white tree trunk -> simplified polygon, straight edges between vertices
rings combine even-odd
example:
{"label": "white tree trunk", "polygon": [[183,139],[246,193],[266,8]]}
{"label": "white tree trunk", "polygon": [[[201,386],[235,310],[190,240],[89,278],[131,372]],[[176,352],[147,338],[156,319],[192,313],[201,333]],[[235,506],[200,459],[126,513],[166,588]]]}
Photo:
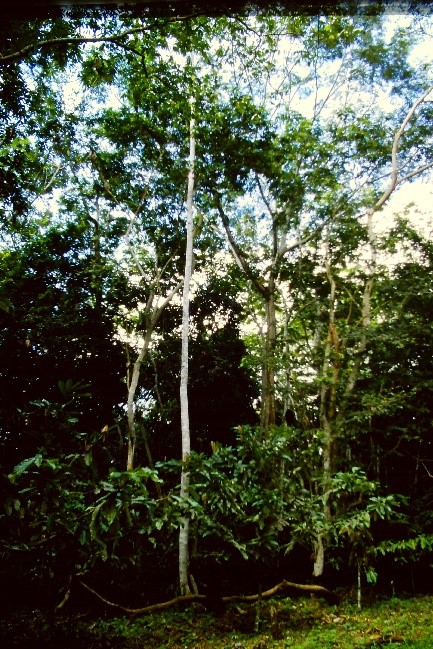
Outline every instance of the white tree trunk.
{"label": "white tree trunk", "polygon": [[[181,477],[180,494],[181,499],[187,499],[189,494],[189,476],[187,464],[190,453],[190,436],[188,398],[188,358],[190,287],[193,263],[193,241],[194,233],[193,208],[195,149],[195,135],[194,102],[191,98],[190,141],[189,166],[187,200],[187,226],[186,231],[187,237],[183,295],[181,368],[180,387],[182,458],[183,464]],[[189,535],[189,520],[185,517],[181,522],[179,534],[179,578],[181,595],[189,594],[190,590],[188,581],[189,571],[189,551],[188,547]]]}
{"label": "white tree trunk", "polygon": [[[182,286],[182,282],[178,282],[176,286],[172,289],[158,308],[154,308],[153,304],[155,295],[152,290],[145,308],[146,331],[139,354],[133,366],[132,375],[127,377],[127,386],[128,392],[127,405],[128,439],[127,462],[127,470],[132,471],[134,467],[136,444],[135,407],[135,397],[139,382],[141,367],[149,351],[152,336],[156,326],[164,310],[169,303]],[[156,281],[159,282],[160,277],[160,273]],[[150,456],[148,451],[148,458]]]}
{"label": "white tree trunk", "polygon": [[315,543],[315,558],[313,570],[313,577],[321,577],[323,573],[324,569],[325,559],[325,551],[323,539],[323,535],[319,535]]}
{"label": "white tree trunk", "polygon": [[139,355],[134,364],[131,379],[128,388],[127,411],[128,433],[127,469],[127,471],[132,471],[134,468],[134,464],[136,444],[136,434],[135,419],[134,402],[140,376],[141,366],[147,354],[153,330],[149,327],[148,328]]}

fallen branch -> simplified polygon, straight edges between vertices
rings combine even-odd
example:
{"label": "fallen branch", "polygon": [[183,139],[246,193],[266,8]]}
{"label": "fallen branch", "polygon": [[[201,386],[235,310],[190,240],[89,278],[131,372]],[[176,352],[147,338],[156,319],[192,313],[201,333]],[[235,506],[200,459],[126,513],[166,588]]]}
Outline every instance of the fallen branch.
{"label": "fallen branch", "polygon": [[179,596],[165,602],[154,604],[141,608],[129,608],[117,603],[114,603],[108,600],[79,579],[79,583],[89,592],[102,602],[108,606],[113,607],[129,615],[137,616],[168,609],[179,604],[184,604],[196,602],[201,602],[205,603],[206,599],[206,595],[194,594]]}
{"label": "fallen branch", "polygon": [[259,594],[248,595],[246,596],[230,596],[221,598],[225,602],[253,602],[274,597],[279,591],[287,589],[302,591],[317,595],[324,598],[328,603],[333,604],[338,603],[338,597],[331,591],[320,585],[299,584],[285,580],[270,589]]}
{"label": "fallen branch", "polygon": [[[221,599],[223,603],[242,602],[255,602],[260,600],[269,599],[273,597],[282,590],[294,590],[306,592],[322,597],[330,604],[334,604],[338,603],[338,597],[333,593],[324,587],[317,585],[307,585],[294,583],[285,580],[270,589],[259,594],[224,596]],[[106,605],[117,609],[131,616],[135,616],[148,614],[168,609],[181,604],[187,604],[199,602],[206,604],[207,596],[200,594],[191,594],[179,596],[167,601],[154,604],[139,608],[131,608],[109,601],[82,581],[78,580],[81,586]]]}

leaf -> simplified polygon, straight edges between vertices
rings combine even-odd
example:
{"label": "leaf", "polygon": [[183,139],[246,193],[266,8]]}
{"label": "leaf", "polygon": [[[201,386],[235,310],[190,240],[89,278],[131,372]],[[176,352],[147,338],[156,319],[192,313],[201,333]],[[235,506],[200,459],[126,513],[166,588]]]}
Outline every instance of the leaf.
{"label": "leaf", "polygon": [[4,311],[4,312],[8,313],[13,309],[13,305],[12,303],[9,299],[5,298],[0,298],[0,310]]}
{"label": "leaf", "polygon": [[90,384],[85,384],[80,381],[74,382],[70,377],[66,381],[58,380],[58,386],[60,391],[65,398],[70,398],[74,396],[90,397],[91,393],[83,391],[87,390],[90,386]]}
{"label": "leaf", "polygon": [[28,468],[34,464],[38,467],[40,466],[43,458],[42,454],[38,454],[30,458],[24,460],[16,466],[14,468],[12,475],[18,476],[24,473]]}
{"label": "leaf", "polygon": [[114,505],[103,511],[104,516],[108,524],[108,527],[110,527],[117,516],[117,509]]}
{"label": "leaf", "polygon": [[378,575],[376,570],[372,567],[368,567],[365,571],[366,579],[369,584],[375,584],[377,583]]}

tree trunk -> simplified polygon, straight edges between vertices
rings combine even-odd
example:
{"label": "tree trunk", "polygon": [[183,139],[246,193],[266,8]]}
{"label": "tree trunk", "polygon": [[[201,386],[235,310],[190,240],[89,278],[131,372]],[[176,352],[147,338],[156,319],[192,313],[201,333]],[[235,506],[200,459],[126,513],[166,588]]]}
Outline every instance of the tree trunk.
{"label": "tree trunk", "polygon": [[[127,386],[128,390],[127,405],[128,439],[127,470],[133,470],[134,464],[136,445],[136,437],[135,414],[134,403],[142,365],[149,350],[152,336],[156,326],[164,310],[181,287],[183,282],[179,282],[165,298],[158,308],[154,308],[153,304],[155,296],[154,290],[151,290],[145,309],[144,319],[146,323],[144,339],[138,356],[133,366],[132,376],[129,379],[129,372],[127,378]],[[163,270],[158,274],[157,283],[159,282]],[[147,451],[148,457],[150,457],[149,449]]]}
{"label": "tree trunk", "polygon": [[265,297],[266,328],[263,352],[262,367],[261,406],[261,431],[264,435],[269,428],[276,423],[275,381],[275,355],[277,330],[276,323],[275,296],[275,291],[274,286],[270,284],[268,293]]}
{"label": "tree trunk", "polygon": [[[330,494],[331,481],[334,469],[336,440],[335,421],[337,409],[337,392],[340,380],[341,371],[340,344],[335,315],[336,293],[336,283],[332,268],[329,250],[329,243],[326,239],[325,256],[325,269],[330,288],[328,312],[328,332],[324,352],[324,358],[320,377],[322,381],[320,395],[320,425],[323,432],[322,449],[322,475],[321,479],[322,505],[322,513],[325,526],[329,523],[331,517]],[[314,578],[322,576],[324,570],[327,534],[320,530],[315,543],[315,561],[313,571]]]}
{"label": "tree trunk", "polygon": [[[182,450],[182,467],[180,491],[181,500],[187,499],[189,494],[189,474],[187,464],[190,453],[190,436],[188,398],[188,358],[190,287],[193,263],[193,240],[194,234],[193,211],[194,176],[195,154],[195,137],[194,102],[191,98],[190,143],[189,166],[187,200],[187,225],[186,229],[187,239],[184,277],[182,323],[181,377],[180,384],[181,428]],[[189,518],[183,517],[179,532],[179,578],[180,590],[182,595],[190,594],[189,581]]]}
{"label": "tree trunk", "polygon": [[139,355],[134,364],[131,379],[128,386],[127,411],[128,435],[127,466],[127,471],[130,471],[134,469],[134,464],[136,444],[136,435],[135,416],[134,403],[140,375],[141,366],[146,356],[150,343],[151,338],[153,331],[153,327],[149,323],[146,329],[145,337]]}
{"label": "tree trunk", "polygon": [[264,337],[262,355],[261,398],[261,420],[260,429],[262,434],[266,434],[268,427],[276,423],[275,382],[275,361],[276,333],[277,329],[276,322],[275,294],[276,290],[276,281],[279,265],[284,255],[285,248],[280,245],[281,251],[278,247],[278,241],[275,228],[273,232],[274,246],[274,258],[267,286],[254,269],[250,266],[242,249],[236,242],[230,227],[230,222],[223,208],[219,194],[215,190],[214,195],[215,204],[227,235],[228,242],[234,257],[238,265],[245,274],[254,289],[264,302],[266,322],[266,332]]}

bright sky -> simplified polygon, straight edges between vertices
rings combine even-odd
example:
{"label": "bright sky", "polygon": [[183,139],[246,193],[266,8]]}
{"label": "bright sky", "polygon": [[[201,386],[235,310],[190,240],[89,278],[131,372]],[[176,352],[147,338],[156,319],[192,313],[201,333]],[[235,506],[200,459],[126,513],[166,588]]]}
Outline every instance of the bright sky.
{"label": "bright sky", "polygon": [[429,238],[433,238],[433,177],[428,180],[416,180],[403,186],[396,192],[383,209],[376,221],[376,227],[378,232],[388,230],[395,223],[395,215],[402,215],[407,211],[406,215],[420,233]]}

